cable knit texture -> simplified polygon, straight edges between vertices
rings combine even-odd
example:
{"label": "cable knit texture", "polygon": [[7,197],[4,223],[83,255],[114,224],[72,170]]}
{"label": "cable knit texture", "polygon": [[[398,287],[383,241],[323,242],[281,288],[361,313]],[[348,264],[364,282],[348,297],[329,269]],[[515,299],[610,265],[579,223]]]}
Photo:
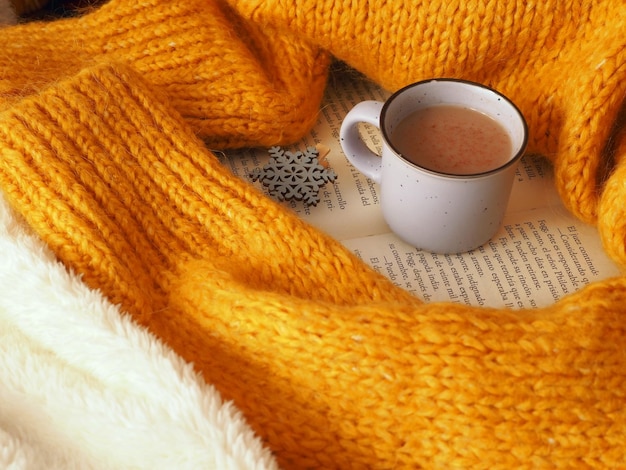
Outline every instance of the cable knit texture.
{"label": "cable knit texture", "polygon": [[[315,230],[222,168],[197,135],[214,145],[227,146],[288,140],[305,131],[314,120],[330,52],[392,89],[424,75],[451,75],[483,81],[511,95],[530,117],[534,147],[555,162],[558,183],[569,207],[586,220],[597,220],[609,253],[624,264],[624,118],[624,11],[622,1],[525,4],[510,2],[389,2],[251,1],[233,2],[232,9],[214,1],[132,3],[113,0],[87,17],[47,24],[16,26],[0,32],[2,43],[12,45],[0,52],[0,184],[10,202],[62,260],[193,364],[225,397],[233,400],[285,468],[617,468],[626,460],[626,278],[609,279],[586,287],[545,309],[515,311],[468,307],[449,303],[424,304],[364,265],[337,242]],[[600,171],[607,184],[597,185]]]}

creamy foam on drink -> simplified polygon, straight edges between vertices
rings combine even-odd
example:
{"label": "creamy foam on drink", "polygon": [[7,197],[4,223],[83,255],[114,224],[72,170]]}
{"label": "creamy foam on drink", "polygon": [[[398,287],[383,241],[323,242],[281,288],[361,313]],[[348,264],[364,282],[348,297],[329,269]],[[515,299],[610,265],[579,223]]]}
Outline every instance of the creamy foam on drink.
{"label": "creamy foam on drink", "polygon": [[506,130],[493,118],[475,110],[452,105],[438,105],[414,111],[402,120],[395,129],[390,139],[394,148],[407,160],[427,169],[448,174],[467,175],[481,173],[495,169],[505,164],[512,156],[512,142]]}

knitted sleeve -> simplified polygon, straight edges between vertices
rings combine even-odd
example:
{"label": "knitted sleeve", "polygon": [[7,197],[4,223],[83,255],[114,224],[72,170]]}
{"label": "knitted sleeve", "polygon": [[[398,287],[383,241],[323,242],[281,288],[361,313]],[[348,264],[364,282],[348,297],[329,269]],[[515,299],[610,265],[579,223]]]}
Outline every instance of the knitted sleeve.
{"label": "knitted sleeve", "polygon": [[624,277],[586,287],[547,309],[520,311],[473,308],[448,303],[424,304],[359,262],[337,242],[316,231],[221,167],[162,95],[128,67],[98,65],[25,100],[0,114],[0,183],[10,201],[67,266],[71,267],[194,365],[228,399],[232,399],[284,468],[467,468],[616,467],[626,459],[626,358],[624,354],[626,287]]}
{"label": "knitted sleeve", "polygon": [[326,78],[329,54],[345,61],[392,91],[414,80],[438,76],[462,77],[493,86],[511,97],[522,110],[530,125],[529,151],[542,153],[554,163],[557,187],[566,206],[582,220],[599,225],[610,254],[618,257],[623,248],[613,246],[616,228],[610,220],[623,220],[621,208],[611,213],[597,213],[604,187],[620,159],[616,151],[624,147],[614,144],[625,124],[619,118],[626,93],[626,62],[623,31],[626,24],[626,15],[622,0],[519,2],[476,1],[432,2],[396,1],[392,2],[293,0],[249,1],[193,0],[180,5],[158,0],[138,4],[112,0],[94,12],[79,19],[11,28],[2,38],[7,47],[0,90],[0,101],[5,102],[32,92],[61,77],[69,76],[93,62],[121,62],[131,64],[155,85],[166,91],[173,105],[213,149],[250,145],[271,145],[290,142],[302,136],[315,121]]}
{"label": "knitted sleeve", "polygon": [[115,62],[130,64],[155,86],[166,92],[171,103],[213,149],[249,145],[272,145],[294,141],[314,124],[324,88],[329,56],[305,40],[296,40],[289,35],[279,34],[270,26],[260,25],[244,20],[220,1],[190,0],[181,3],[156,0],[144,2],[128,2],[112,0],[90,14],[77,18],[47,22],[35,22],[3,30],[0,40],[3,48],[0,54],[0,108],[41,89],[49,83],[74,74],[90,64]]}
{"label": "knitted sleeve", "polygon": [[233,399],[285,468],[465,468],[618,467],[626,460],[626,354],[626,277],[589,285],[550,307],[538,310],[494,310],[441,303],[425,304],[369,269],[337,242],[318,232],[222,168],[197,135],[213,148],[286,142],[301,136],[315,120],[331,54],[341,58],[391,89],[423,76],[450,75],[479,80],[509,94],[527,114],[532,130],[532,148],[554,161],[559,189],[568,207],[584,220],[597,222],[609,253],[624,264],[625,150],[623,103],[626,89],[623,1],[469,2],[270,0],[189,0],[184,2],[113,0],[83,18],[7,28],[0,34],[0,185],[11,203],[65,264],[187,359],[227,398]]}

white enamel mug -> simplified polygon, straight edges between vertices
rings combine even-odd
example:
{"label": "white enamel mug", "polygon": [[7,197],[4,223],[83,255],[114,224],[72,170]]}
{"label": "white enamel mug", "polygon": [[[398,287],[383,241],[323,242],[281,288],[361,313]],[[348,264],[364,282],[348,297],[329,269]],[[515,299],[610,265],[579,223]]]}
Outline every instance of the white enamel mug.
{"label": "white enamel mug", "polygon": [[[432,79],[411,84],[393,94],[386,102],[365,101],[358,104],[346,115],[340,130],[341,145],[348,160],[361,172],[380,186],[383,217],[393,232],[410,245],[431,252],[446,254],[470,251],[489,241],[499,228],[506,210],[514,178],[517,163],[525,151],[528,138],[528,129],[524,117],[515,104],[499,92],[478,83],[454,79]],[[420,109],[439,105],[448,105],[464,107],[484,113],[499,122],[509,135],[512,145],[510,158],[500,166],[481,173],[466,175],[457,175],[433,171],[408,161],[394,148],[393,139],[394,129],[406,116]],[[377,155],[360,139],[359,123],[368,123],[380,129],[383,138],[382,155]]]}

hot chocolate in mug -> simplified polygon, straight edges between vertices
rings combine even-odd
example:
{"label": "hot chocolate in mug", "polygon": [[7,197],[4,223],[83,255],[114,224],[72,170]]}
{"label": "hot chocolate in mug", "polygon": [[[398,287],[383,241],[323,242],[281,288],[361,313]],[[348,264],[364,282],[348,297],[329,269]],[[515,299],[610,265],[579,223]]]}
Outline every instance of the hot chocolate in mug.
{"label": "hot chocolate in mug", "polygon": [[[528,137],[528,127],[522,114],[512,101],[497,91],[477,83],[454,79],[432,79],[411,84],[393,94],[386,102],[366,101],[357,104],[346,116],[341,126],[340,137],[343,150],[350,163],[380,186],[380,197],[383,216],[392,231],[409,244],[423,250],[444,254],[470,251],[487,242],[499,229],[507,207],[517,165],[526,148]],[[383,142],[381,155],[374,153],[360,138],[359,123],[368,123],[380,129]]]}

